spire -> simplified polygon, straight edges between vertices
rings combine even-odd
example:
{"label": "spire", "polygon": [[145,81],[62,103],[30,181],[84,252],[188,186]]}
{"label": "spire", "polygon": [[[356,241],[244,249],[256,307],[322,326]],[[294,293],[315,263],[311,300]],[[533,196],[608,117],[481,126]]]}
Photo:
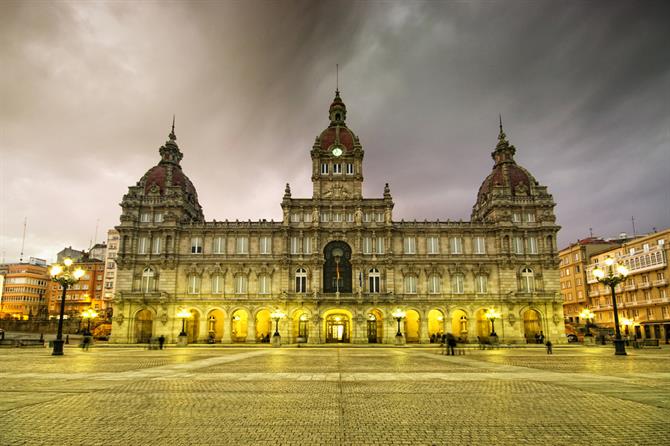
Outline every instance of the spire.
{"label": "spire", "polygon": [[175,116],[173,113],[173,120],[172,124],[171,133],[169,134],[169,138],[171,141],[175,141],[176,140],[176,136],[174,132],[175,128]]}
{"label": "spire", "polygon": [[501,114],[499,114],[499,130],[498,141],[494,150],[491,155],[494,160],[496,165],[506,161],[510,162],[514,162],[513,156],[514,156],[516,150],[514,146],[510,144],[505,133],[503,129],[502,122]]}
{"label": "spire", "polygon": [[336,64],[336,97],[339,97],[339,64]]}

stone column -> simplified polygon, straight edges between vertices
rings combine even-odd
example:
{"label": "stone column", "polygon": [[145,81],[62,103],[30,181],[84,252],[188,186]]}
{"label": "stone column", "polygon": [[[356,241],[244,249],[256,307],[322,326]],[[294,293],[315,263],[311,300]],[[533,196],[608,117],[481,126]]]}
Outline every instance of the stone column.
{"label": "stone column", "polygon": [[256,343],[256,328],[255,319],[250,314],[247,320],[247,335],[245,343]]}
{"label": "stone column", "polygon": [[229,317],[228,319],[224,318],[223,323],[223,330],[221,342],[224,344],[231,344],[232,342],[231,333],[232,329],[231,324],[231,320]]}
{"label": "stone column", "polygon": [[352,324],[353,328],[352,339],[352,343],[358,344],[362,344],[367,343],[367,332],[366,319],[359,314],[359,315],[353,317]]}

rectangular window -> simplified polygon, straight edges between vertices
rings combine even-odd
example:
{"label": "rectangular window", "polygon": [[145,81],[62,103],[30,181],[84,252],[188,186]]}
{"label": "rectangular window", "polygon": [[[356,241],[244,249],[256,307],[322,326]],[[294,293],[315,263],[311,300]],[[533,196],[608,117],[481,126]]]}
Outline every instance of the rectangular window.
{"label": "rectangular window", "polygon": [[523,254],[523,239],[520,237],[514,237],[513,240],[513,253],[518,254]]}
{"label": "rectangular window", "polygon": [[487,277],[485,276],[477,276],[475,280],[476,288],[476,293],[481,294],[486,294],[487,292]]}
{"label": "rectangular window", "polygon": [[408,294],[416,294],[416,277],[414,276],[408,276],[406,277],[405,278],[405,293]]}
{"label": "rectangular window", "polygon": [[321,166],[321,174],[328,174],[328,164],[326,163],[322,163]]}
{"label": "rectangular window", "polygon": [[435,236],[431,236],[426,238],[427,244],[427,253],[430,254],[439,254],[439,238]]}
{"label": "rectangular window", "polygon": [[161,238],[158,236],[156,236],[153,240],[153,246],[152,253],[155,254],[160,254],[161,252]]}
{"label": "rectangular window", "polygon": [[225,253],[225,238],[221,236],[218,236],[213,238],[212,243],[212,252],[215,254],[221,254]]}
{"label": "rectangular window", "polygon": [[321,222],[328,222],[329,220],[330,214],[327,212],[321,212]]}
{"label": "rectangular window", "polygon": [[486,254],[486,249],[485,238],[480,236],[473,238],[473,250],[474,254]]}
{"label": "rectangular window", "polygon": [[247,277],[243,276],[238,276],[236,277],[235,278],[235,294],[246,294],[247,292]]}
{"label": "rectangular window", "polygon": [[346,174],[349,175],[353,175],[354,172],[354,168],[352,163],[347,163],[346,166]]}
{"label": "rectangular window", "polygon": [[536,221],[535,214],[534,212],[529,212],[525,214],[526,216],[526,221],[531,223]]}
{"label": "rectangular window", "polygon": [[375,274],[377,275],[370,275],[369,278],[369,292],[372,293],[379,293],[380,278],[378,273]]}
{"label": "rectangular window", "polygon": [[265,275],[261,275],[258,280],[258,293],[261,294],[270,294],[270,277],[269,277]]}
{"label": "rectangular window", "polygon": [[453,254],[461,254],[463,253],[462,240],[460,237],[454,237],[450,238],[450,253]]}
{"label": "rectangular window", "polygon": [[643,244],[643,252],[649,252],[649,250],[650,248],[648,243],[644,243],[646,244]]}
{"label": "rectangular window", "polygon": [[372,252],[372,239],[369,237],[364,237],[362,241],[363,243],[362,250],[364,255],[365,254],[371,254]]}
{"label": "rectangular window", "polygon": [[534,237],[529,237],[527,241],[528,241],[528,253],[531,254],[536,254],[538,253],[537,246],[537,239]]}
{"label": "rectangular window", "polygon": [[259,240],[260,255],[261,254],[265,254],[263,255],[271,254],[271,237],[267,236],[261,236]]}
{"label": "rectangular window", "polygon": [[383,223],[384,221],[384,213],[382,212],[377,212],[375,218],[377,223]]}
{"label": "rectangular window", "polygon": [[416,241],[414,237],[405,237],[404,240],[404,253],[407,254],[416,254]]}
{"label": "rectangular window", "polygon": [[307,223],[312,222],[312,214],[309,212],[305,212],[303,216],[303,221]]}
{"label": "rectangular window", "polygon": [[429,278],[428,287],[429,293],[432,294],[438,294],[441,292],[441,288],[440,284],[441,280],[440,276],[435,275],[431,275]]}
{"label": "rectangular window", "polygon": [[202,253],[203,251],[202,242],[202,238],[200,237],[194,237],[192,238],[191,239],[191,253],[196,254]]}
{"label": "rectangular window", "polygon": [[354,214],[352,212],[348,212],[346,215],[346,220],[349,224],[350,223],[354,221]]}
{"label": "rectangular window", "polygon": [[458,274],[453,276],[452,277],[452,293],[457,294],[463,294],[464,292],[464,280],[462,275]]}
{"label": "rectangular window", "polygon": [[200,277],[195,275],[191,275],[189,278],[188,287],[188,293],[191,294],[199,294],[200,292]]}
{"label": "rectangular window", "polygon": [[154,220],[156,223],[160,223],[163,222],[163,214],[159,212],[154,215]]}
{"label": "rectangular window", "polygon": [[222,294],[223,292],[223,278],[222,276],[217,274],[212,277],[211,282],[212,280],[211,286],[212,284],[212,293],[215,294]]}
{"label": "rectangular window", "polygon": [[140,217],[140,221],[143,222],[151,222],[151,214],[149,213],[141,213]]}
{"label": "rectangular window", "polygon": [[333,221],[336,222],[342,222],[344,219],[344,215],[341,213],[334,213],[333,216]]}
{"label": "rectangular window", "polygon": [[383,237],[377,237],[376,240],[376,253],[379,255],[384,254],[385,250],[384,247],[385,241]]}
{"label": "rectangular window", "polygon": [[297,237],[291,237],[290,240],[290,253],[293,254],[297,254],[299,253],[300,239]]}
{"label": "rectangular window", "polygon": [[517,212],[514,212],[512,215],[512,221],[516,223],[522,222],[521,221],[521,214]]}
{"label": "rectangular window", "polygon": [[311,254],[312,252],[312,238],[308,236],[303,238],[303,253],[306,254]]}
{"label": "rectangular window", "polygon": [[336,174],[341,174],[342,172],[342,166],[340,163],[337,163],[333,164],[333,173]]}
{"label": "rectangular window", "polygon": [[236,254],[248,254],[248,238],[246,237],[237,237],[236,242]]}
{"label": "rectangular window", "polygon": [[291,214],[290,221],[294,223],[300,222],[300,218],[301,214],[296,212],[295,212]]}
{"label": "rectangular window", "polygon": [[364,215],[364,222],[372,222],[373,217],[373,213],[369,212],[365,212]]}
{"label": "rectangular window", "polygon": [[148,237],[140,237],[138,241],[138,254],[147,254],[149,246],[149,241]]}

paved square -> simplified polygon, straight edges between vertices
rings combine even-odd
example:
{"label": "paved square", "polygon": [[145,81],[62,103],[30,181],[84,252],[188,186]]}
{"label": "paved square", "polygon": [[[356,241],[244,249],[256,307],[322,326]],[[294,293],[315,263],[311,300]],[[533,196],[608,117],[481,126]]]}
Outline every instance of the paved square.
{"label": "paved square", "polygon": [[169,348],[163,351],[150,351],[135,347],[96,347],[87,352],[68,347],[64,357],[52,357],[48,349],[0,349],[0,445],[416,445],[477,444],[508,445],[665,445],[670,444],[670,348],[633,350],[625,357],[615,357],[611,347],[569,347],[556,348],[553,356],[538,348],[486,350],[468,350],[464,356],[445,357],[435,348],[227,348],[219,347]]}

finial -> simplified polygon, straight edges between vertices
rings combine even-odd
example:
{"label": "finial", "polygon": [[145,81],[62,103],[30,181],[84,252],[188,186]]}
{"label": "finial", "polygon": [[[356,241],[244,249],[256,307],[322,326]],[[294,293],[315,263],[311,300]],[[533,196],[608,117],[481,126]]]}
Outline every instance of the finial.
{"label": "finial", "polygon": [[174,132],[175,122],[175,116],[173,113],[173,120],[172,125],[171,132],[169,136],[170,140],[174,141],[175,139],[176,141],[176,136]]}
{"label": "finial", "polygon": [[500,112],[499,114],[499,125],[500,131],[502,134],[503,130],[502,125],[502,120]]}
{"label": "finial", "polygon": [[336,95],[339,95],[339,64],[336,64]]}

